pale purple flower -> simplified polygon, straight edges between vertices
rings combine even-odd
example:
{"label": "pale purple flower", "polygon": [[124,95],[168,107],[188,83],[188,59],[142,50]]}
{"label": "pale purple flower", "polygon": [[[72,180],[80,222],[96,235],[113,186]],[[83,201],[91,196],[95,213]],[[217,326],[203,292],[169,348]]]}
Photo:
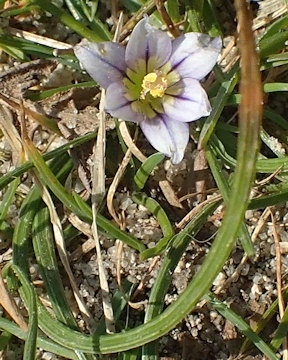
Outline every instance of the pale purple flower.
{"label": "pale purple flower", "polygon": [[189,137],[189,128],[188,123],[210,114],[211,108],[207,95],[199,81],[205,77],[214,67],[223,43],[219,37],[213,38],[205,34],[197,33],[187,33],[173,40],[164,32],[157,29],[150,25],[147,18],[139,22],[132,32],[126,48],[120,44],[111,42],[93,43],[84,40],[74,48],[75,53],[84,68],[96,82],[106,89],[105,109],[108,113],[117,118],[138,123],[146,137],[153,147],[168,156],[175,165],[182,160]]}

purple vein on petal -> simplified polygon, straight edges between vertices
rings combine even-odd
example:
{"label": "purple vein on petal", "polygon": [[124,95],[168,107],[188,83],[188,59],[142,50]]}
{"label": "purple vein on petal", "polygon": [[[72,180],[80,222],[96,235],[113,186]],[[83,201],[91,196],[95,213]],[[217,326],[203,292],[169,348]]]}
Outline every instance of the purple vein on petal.
{"label": "purple vein on petal", "polygon": [[124,78],[126,75],[125,71],[124,71],[120,68],[113,64],[103,57],[100,56],[96,53],[95,53],[89,49],[88,50],[89,52],[99,60],[110,66],[121,73],[123,76]]}
{"label": "purple vein on petal", "polygon": [[120,105],[114,108],[109,110],[110,111],[117,111],[124,107],[128,105],[131,105],[131,103],[132,102],[128,101],[127,102]]}
{"label": "purple vein on petal", "polygon": [[82,40],[80,44],[76,45],[74,49],[75,54],[81,63],[84,68],[90,75],[93,79],[106,89],[111,83],[123,79],[127,66],[124,58],[125,52],[125,48],[118,44],[110,42],[96,43],[91,43],[86,40]]}
{"label": "purple vein on petal", "polygon": [[173,64],[171,69],[170,72],[171,72],[176,69],[177,69],[177,67],[181,65],[185,60],[186,62],[186,59],[192,56],[196,53],[197,53],[199,49],[195,50],[195,51],[190,53],[185,57],[181,59],[178,63]]}
{"label": "purple vein on petal", "polygon": [[122,81],[118,81],[110,84],[106,91],[105,103],[105,107],[106,111],[110,113],[114,117],[129,121],[138,122],[143,120],[143,116],[135,111],[134,110],[131,105],[132,105],[131,101],[126,97],[126,90],[124,85]]}
{"label": "purple vein on petal", "polygon": [[197,103],[199,102],[191,98],[186,97],[182,95],[168,95],[177,99],[178,99],[191,102]]}

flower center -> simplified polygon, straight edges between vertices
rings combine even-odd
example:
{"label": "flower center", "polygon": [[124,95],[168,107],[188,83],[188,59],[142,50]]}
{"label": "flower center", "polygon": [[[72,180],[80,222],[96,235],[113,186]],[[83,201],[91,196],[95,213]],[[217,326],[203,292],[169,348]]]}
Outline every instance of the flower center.
{"label": "flower center", "polygon": [[166,76],[163,76],[161,72],[157,71],[149,73],[143,78],[142,86],[142,90],[140,96],[141,99],[144,99],[147,94],[150,93],[154,98],[163,96],[167,87],[167,81]]}

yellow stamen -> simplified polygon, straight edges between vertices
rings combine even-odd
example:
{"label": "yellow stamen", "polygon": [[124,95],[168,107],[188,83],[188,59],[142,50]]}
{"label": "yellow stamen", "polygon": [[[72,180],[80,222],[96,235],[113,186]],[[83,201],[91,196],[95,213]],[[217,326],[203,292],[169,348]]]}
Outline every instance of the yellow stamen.
{"label": "yellow stamen", "polygon": [[142,83],[142,87],[141,98],[144,99],[147,93],[151,92],[150,93],[154,98],[163,96],[167,87],[167,80],[165,76],[164,76],[159,72],[152,72],[147,74],[144,78]]}

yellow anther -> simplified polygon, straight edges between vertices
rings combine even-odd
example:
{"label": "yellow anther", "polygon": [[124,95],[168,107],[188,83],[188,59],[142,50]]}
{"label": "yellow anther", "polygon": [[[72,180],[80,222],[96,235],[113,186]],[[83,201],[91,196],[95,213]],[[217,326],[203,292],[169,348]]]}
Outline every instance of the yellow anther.
{"label": "yellow anther", "polygon": [[150,73],[149,73],[144,77],[143,82],[143,84],[149,83],[151,82],[152,83],[156,81],[157,79],[157,74],[154,72]]}
{"label": "yellow anther", "polygon": [[142,87],[141,98],[144,99],[147,93],[150,93],[154,97],[161,97],[164,95],[165,91],[167,88],[167,80],[165,76],[164,76],[159,72],[152,72],[147,74],[144,78],[142,83]]}

